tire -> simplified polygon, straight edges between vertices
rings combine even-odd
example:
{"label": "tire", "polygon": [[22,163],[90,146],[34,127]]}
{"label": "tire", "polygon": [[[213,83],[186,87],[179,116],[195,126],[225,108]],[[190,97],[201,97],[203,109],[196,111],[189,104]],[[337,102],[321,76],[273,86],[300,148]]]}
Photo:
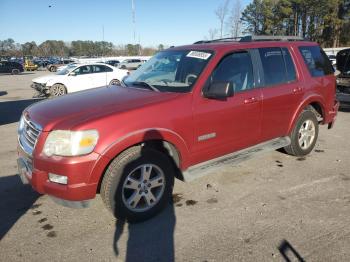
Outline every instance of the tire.
{"label": "tire", "polygon": [[121,83],[118,79],[114,79],[110,81],[109,85],[121,86],[120,85]]}
{"label": "tire", "polygon": [[290,145],[284,148],[287,153],[294,156],[304,156],[310,153],[313,149],[317,141],[318,135],[319,130],[318,121],[314,112],[310,110],[304,110],[299,117],[295,125],[295,126],[290,135],[291,143]]}
{"label": "tire", "polygon": [[123,69],[127,69],[125,65],[123,65],[119,68]]}
{"label": "tire", "polygon": [[54,66],[51,66],[49,70],[51,72],[56,72],[57,70],[58,69]]}
{"label": "tire", "polygon": [[67,90],[65,86],[62,84],[55,84],[51,86],[49,91],[50,95],[50,97],[56,97],[61,96],[67,94]]}
{"label": "tire", "polygon": [[[126,150],[113,160],[105,172],[100,191],[101,196],[107,208],[113,213],[116,218],[133,222],[140,222],[148,219],[154,216],[159,212],[170,202],[172,194],[175,174],[175,170],[172,163],[168,157],[162,153],[153,149],[139,146],[135,146]],[[150,196],[154,197],[153,202]],[[149,187],[153,183],[154,187]]]}
{"label": "tire", "polygon": [[11,74],[16,75],[20,73],[21,72],[17,69],[12,69]]}

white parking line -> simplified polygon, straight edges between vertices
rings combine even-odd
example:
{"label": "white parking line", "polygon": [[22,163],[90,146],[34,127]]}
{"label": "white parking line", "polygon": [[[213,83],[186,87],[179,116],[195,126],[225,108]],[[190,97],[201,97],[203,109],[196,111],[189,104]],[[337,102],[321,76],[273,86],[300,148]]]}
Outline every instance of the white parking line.
{"label": "white parking line", "polygon": [[288,193],[296,191],[307,187],[311,187],[317,184],[324,183],[325,183],[334,179],[338,178],[338,176],[333,176],[329,177],[312,181],[312,182],[301,184],[287,189],[279,191],[279,193]]}

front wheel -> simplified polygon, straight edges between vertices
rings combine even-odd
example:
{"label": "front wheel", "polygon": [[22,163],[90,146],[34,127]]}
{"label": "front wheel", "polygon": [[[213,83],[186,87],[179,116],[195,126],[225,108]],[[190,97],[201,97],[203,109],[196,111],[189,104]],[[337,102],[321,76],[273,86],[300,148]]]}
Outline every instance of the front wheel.
{"label": "front wheel", "polygon": [[310,110],[306,110],[301,113],[298,119],[294,128],[290,136],[291,140],[291,144],[284,148],[287,153],[291,155],[298,156],[303,156],[309,154],[313,149],[316,143],[318,136],[319,128],[318,121],[314,112]]}
{"label": "front wheel", "polygon": [[101,196],[105,204],[113,213],[119,219],[125,219],[131,222],[138,222],[143,221],[152,217],[162,210],[170,201],[172,193],[175,173],[172,163],[167,156],[162,153],[151,148],[147,148],[139,146],[135,146],[121,153],[118,157],[114,159],[106,171],[101,186]]}
{"label": "front wheel", "polygon": [[50,92],[50,96],[52,97],[56,97],[61,96],[67,94],[67,90],[65,86],[62,84],[55,84],[51,86],[49,92]]}

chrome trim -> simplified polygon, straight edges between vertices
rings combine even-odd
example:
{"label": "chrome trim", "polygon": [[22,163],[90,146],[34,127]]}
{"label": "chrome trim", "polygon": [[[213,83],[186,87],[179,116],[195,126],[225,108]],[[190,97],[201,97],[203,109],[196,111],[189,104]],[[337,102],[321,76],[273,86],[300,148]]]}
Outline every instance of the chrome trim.
{"label": "chrome trim", "polygon": [[22,117],[24,121],[24,125],[22,129],[20,131],[19,129],[18,138],[18,142],[20,146],[27,155],[32,156],[32,154],[35,148],[40,135],[42,130],[41,126],[29,120],[26,114],[23,114]]}

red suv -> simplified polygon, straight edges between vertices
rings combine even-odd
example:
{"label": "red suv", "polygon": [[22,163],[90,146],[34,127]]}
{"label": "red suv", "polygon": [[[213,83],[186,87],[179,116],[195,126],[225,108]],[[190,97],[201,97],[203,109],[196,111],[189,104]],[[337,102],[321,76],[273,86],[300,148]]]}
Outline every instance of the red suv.
{"label": "red suv", "polygon": [[191,45],[171,48],[158,53],[122,82],[123,86],[109,86],[86,91],[38,103],[29,107],[23,112],[18,129],[19,153],[18,164],[22,181],[29,182],[37,192],[50,195],[56,202],[73,207],[85,207],[99,192],[107,207],[118,217],[134,221],[144,220],[156,214],[170,201],[175,178],[191,180],[250,157],[260,152],[282,148],[290,155],[301,156],[311,152],[317,140],[319,124],[327,124],[330,129],[335,120],[339,105],[335,100],[336,82],[332,66],[326,55],[316,43],[290,38],[280,38],[246,37],[238,41],[227,39],[196,43]]}

